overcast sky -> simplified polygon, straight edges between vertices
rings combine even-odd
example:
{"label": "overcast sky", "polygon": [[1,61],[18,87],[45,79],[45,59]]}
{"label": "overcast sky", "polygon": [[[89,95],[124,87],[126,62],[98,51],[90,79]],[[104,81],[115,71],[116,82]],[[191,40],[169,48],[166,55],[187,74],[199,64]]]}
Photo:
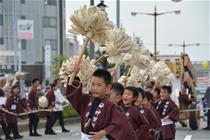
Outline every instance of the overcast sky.
{"label": "overcast sky", "polygon": [[[187,44],[200,43],[202,46],[193,46],[186,48],[186,51],[190,56],[193,61],[210,60],[210,38],[209,34],[210,30],[209,26],[210,16],[210,11],[209,9],[210,5],[209,0],[183,0],[180,2],[173,2],[170,0],[120,0],[120,20],[121,24],[125,29],[127,34],[131,36],[135,33],[135,35],[141,37],[145,45],[145,47],[149,48],[151,52],[153,52],[154,44],[154,16],[138,15],[134,17],[129,14],[133,11],[143,12],[150,13],[154,12],[154,7],[156,4],[157,12],[163,12],[175,10],[181,10],[181,15],[169,14],[162,15],[157,17],[157,50],[161,54],[180,54],[182,51],[182,47],[168,47],[168,44],[182,44],[184,39]],[[70,22],[69,18],[72,13],[76,10],[80,8],[83,4],[89,5],[90,1],[88,0],[66,0],[66,21],[67,29],[70,28]],[[105,4],[109,7],[106,10],[109,16],[109,19],[116,23],[116,0],[105,0]],[[95,0],[95,6],[101,1],[99,0]]]}

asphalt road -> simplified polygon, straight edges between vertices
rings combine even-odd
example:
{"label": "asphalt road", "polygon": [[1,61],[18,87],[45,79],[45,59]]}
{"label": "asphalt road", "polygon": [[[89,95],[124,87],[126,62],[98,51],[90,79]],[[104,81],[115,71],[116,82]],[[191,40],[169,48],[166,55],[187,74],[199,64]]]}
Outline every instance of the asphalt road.
{"label": "asphalt road", "polygon": [[[65,127],[71,130],[71,132],[67,133],[61,133],[61,128],[59,127],[55,127],[54,129],[58,134],[54,136],[44,135],[43,136],[39,138],[40,137],[30,137],[28,136],[28,132],[20,133],[25,136],[24,137],[23,140],[39,140],[37,139],[44,140],[42,139],[47,140],[80,140],[80,124],[79,123],[68,125]],[[178,123],[177,126],[176,140],[210,140],[210,131],[202,130],[201,128],[205,127],[205,122],[201,122],[200,129],[193,131],[189,128],[182,128]],[[40,129],[39,132],[40,134],[44,134],[44,129]]]}

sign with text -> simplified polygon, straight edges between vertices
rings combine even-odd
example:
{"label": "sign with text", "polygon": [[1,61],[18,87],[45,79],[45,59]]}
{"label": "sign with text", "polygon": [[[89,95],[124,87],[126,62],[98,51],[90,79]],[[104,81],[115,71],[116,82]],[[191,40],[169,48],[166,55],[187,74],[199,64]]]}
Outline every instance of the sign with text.
{"label": "sign with text", "polygon": [[18,20],[17,25],[17,38],[20,39],[30,40],[33,39],[33,31],[34,33],[33,28],[33,20]]}
{"label": "sign with text", "polygon": [[44,56],[45,66],[45,77],[46,79],[50,79],[51,75],[51,46],[49,45],[45,45],[44,51],[45,50]]}

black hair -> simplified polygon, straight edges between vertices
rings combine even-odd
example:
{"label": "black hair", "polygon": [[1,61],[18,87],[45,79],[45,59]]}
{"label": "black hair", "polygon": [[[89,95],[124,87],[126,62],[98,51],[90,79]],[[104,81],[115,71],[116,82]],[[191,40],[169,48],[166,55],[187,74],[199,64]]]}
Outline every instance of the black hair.
{"label": "black hair", "polygon": [[14,84],[16,85],[13,85],[11,89],[13,90],[14,89],[18,87],[19,88],[20,88],[18,84]]}
{"label": "black hair", "polygon": [[20,90],[20,86],[18,84],[14,84],[16,85],[13,85],[11,89],[11,93],[15,93],[13,91],[13,89],[19,88]]}
{"label": "black hair", "polygon": [[55,84],[50,84],[51,89],[53,89],[55,86]]}
{"label": "black hair", "polygon": [[144,90],[140,87],[139,87],[137,88],[136,88],[139,94],[141,95],[142,99],[144,99],[145,94]]}
{"label": "black hair", "polygon": [[32,84],[33,84],[38,81],[40,80],[36,78],[32,80]]}
{"label": "black hair", "polygon": [[148,101],[152,101],[153,100],[153,96],[151,92],[147,91],[145,93],[145,97]]}
{"label": "black hair", "polygon": [[121,95],[121,97],[124,91],[124,88],[122,84],[115,82],[113,83],[112,83],[111,87],[112,88],[110,89],[115,91],[117,95]]}
{"label": "black hair", "polygon": [[160,88],[157,88],[156,86],[155,90],[157,93],[157,95],[160,95]]}
{"label": "black hair", "polygon": [[59,77],[58,79],[55,79],[53,83],[55,85],[57,85],[58,81],[60,81]]}
{"label": "black hair", "polygon": [[0,97],[3,97],[4,96],[4,92],[1,88],[0,90]]}
{"label": "black hair", "polygon": [[107,70],[103,69],[98,69],[94,71],[92,75],[92,76],[102,78],[104,81],[106,85],[107,85],[111,84],[112,80],[112,76],[111,75]]}
{"label": "black hair", "polygon": [[138,97],[138,90],[135,88],[137,87],[129,86],[124,89],[127,90],[128,90],[132,92],[133,93],[133,97],[136,98]]}
{"label": "black hair", "polygon": [[161,89],[166,90],[167,90],[167,91],[170,95],[172,93],[172,89],[171,86],[167,86],[165,85],[161,87]]}

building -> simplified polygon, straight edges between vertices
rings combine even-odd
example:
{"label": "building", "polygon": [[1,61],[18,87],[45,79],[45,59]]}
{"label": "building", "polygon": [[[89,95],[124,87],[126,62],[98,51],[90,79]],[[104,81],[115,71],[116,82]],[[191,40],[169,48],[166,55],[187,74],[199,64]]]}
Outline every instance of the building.
{"label": "building", "polygon": [[79,43],[79,42],[76,35],[70,34],[66,34],[66,38],[64,43],[65,43],[63,50],[63,55],[66,57],[77,55],[79,55],[80,52],[82,47]]}
{"label": "building", "polygon": [[[61,0],[0,0],[0,71],[16,72],[20,69],[23,71],[27,71],[30,73],[34,73],[29,75],[30,79],[34,77],[44,79],[45,75],[45,53],[45,47],[50,45],[50,65],[53,57],[56,56],[63,55],[68,56],[72,55],[71,47],[67,46],[66,41],[65,16],[65,1]],[[27,20],[33,21],[33,39],[28,40],[24,39],[17,39],[18,32],[17,31],[17,24],[19,20],[29,21]],[[70,44],[71,46],[78,45],[77,38],[75,37]]]}

